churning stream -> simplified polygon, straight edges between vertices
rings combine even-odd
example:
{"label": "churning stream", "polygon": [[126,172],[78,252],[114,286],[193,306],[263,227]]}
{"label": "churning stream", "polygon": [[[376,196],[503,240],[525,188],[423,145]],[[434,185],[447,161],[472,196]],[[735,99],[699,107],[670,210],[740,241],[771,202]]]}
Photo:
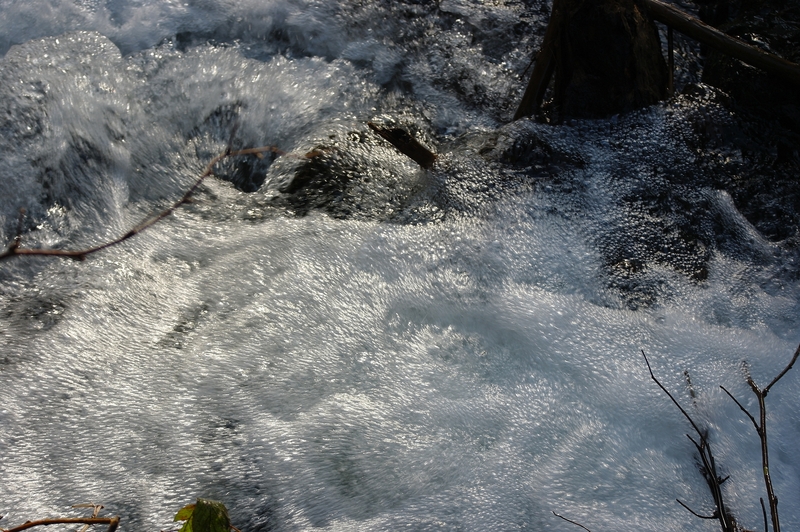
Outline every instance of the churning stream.
{"label": "churning stream", "polygon": [[[199,496],[223,500],[241,531],[344,530],[574,531],[578,528],[552,515],[558,512],[596,531],[716,531],[717,522],[697,520],[674,501],[677,497],[702,513],[714,510],[683,416],[650,379],[640,351],[645,350],[661,380],[710,433],[729,504],[742,524],[760,530],[763,491],[759,442],[751,423],[719,388],[722,384],[755,412],[758,406],[741,369],[746,359],[757,382],[766,384],[787,364],[800,339],[800,270],[795,221],[770,234],[746,217],[725,184],[774,164],[768,157],[752,159],[732,138],[756,138],[720,91],[699,82],[697,48],[682,41],[678,96],[653,107],[603,120],[574,120],[555,126],[511,118],[525,85],[524,72],[546,26],[550,3],[534,0],[347,0],[0,0],[0,242],[5,248],[20,231],[23,246],[78,249],[114,239],[182,196],[212,158],[227,149],[273,145],[287,154],[224,160],[189,203],[142,234],[83,260],[18,256],[0,263],[0,516],[3,529],[33,518],[71,514],[70,504],[101,502],[127,532],[167,530],[177,509]],[[796,367],[770,392],[768,402],[772,473],[785,530],[800,530],[799,371]],[[368,129],[367,121],[402,127],[441,154],[433,169],[424,171]]]}

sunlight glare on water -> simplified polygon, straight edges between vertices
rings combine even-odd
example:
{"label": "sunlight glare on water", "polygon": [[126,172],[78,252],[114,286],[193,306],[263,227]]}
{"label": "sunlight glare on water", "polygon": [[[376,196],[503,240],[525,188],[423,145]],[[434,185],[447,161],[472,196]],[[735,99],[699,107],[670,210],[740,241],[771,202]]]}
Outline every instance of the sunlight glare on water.
{"label": "sunlight glare on water", "polygon": [[[748,527],[761,523],[759,442],[747,419],[717,386],[724,385],[750,408],[757,407],[740,368],[747,359],[758,382],[767,383],[789,361],[799,339],[797,278],[778,276],[780,253],[746,222],[723,191],[694,191],[731,229],[731,244],[708,251],[707,276],[699,280],[663,263],[654,263],[627,285],[611,278],[609,253],[646,253],[656,231],[626,210],[622,199],[655,182],[659,164],[694,173],[683,120],[690,111],[672,102],[622,118],[549,127],[536,124],[504,126],[522,85],[512,70],[528,59],[523,40],[492,56],[463,48],[466,30],[490,43],[524,12],[513,2],[441,1],[439,23],[412,17],[418,4],[314,1],[236,2],[0,1],[2,157],[0,161],[0,237],[9,243],[17,232],[19,207],[25,207],[24,244],[77,248],[114,238],[180,196],[235,132],[235,147],[274,145],[294,154],[266,165],[264,187],[248,194],[219,179],[208,180],[190,203],[139,236],[81,262],[22,257],[0,263],[0,527],[67,513],[72,503],[101,502],[126,531],[167,529],[176,510],[200,496],[223,500],[241,530],[575,530],[552,515],[553,510],[596,530],[715,530],[675,504],[677,497],[704,511],[712,505],[687,437],[688,423],[650,379],[640,352],[645,349],[660,379],[710,431],[718,462],[730,476],[729,503]],[[313,210],[302,217],[271,202],[311,149],[337,141],[340,168],[363,180],[354,212]],[[800,492],[800,469],[793,446],[800,434],[796,405],[800,379],[791,372],[768,395],[774,481],[786,530],[800,528],[800,511],[791,502]],[[447,146],[438,166],[426,174],[371,136],[365,122],[390,117]],[[472,145],[496,150],[532,138],[563,158],[535,180],[501,160],[485,160]],[[528,26],[540,31],[544,22],[525,14]],[[693,406],[684,371],[698,393]]]}

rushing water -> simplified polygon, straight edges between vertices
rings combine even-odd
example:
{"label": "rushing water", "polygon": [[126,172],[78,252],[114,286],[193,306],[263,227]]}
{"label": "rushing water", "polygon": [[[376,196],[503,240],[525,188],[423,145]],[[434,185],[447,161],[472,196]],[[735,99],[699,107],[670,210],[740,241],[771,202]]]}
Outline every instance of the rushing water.
{"label": "rushing water", "polygon": [[[167,528],[176,509],[200,496],[223,500],[241,530],[576,530],[553,510],[598,531],[716,530],[717,523],[697,520],[674,502],[678,497],[703,513],[713,508],[681,415],[650,379],[640,352],[647,352],[658,375],[710,434],[730,505],[746,527],[761,526],[760,450],[753,426],[717,386],[724,385],[751,409],[758,408],[740,369],[744,359],[763,385],[788,362],[800,338],[800,295],[795,254],[760,236],[713,180],[742,156],[707,130],[733,120],[710,89],[623,117],[550,126],[526,122],[506,126],[524,84],[521,75],[545,25],[548,5],[533,1],[443,0],[436,3],[312,0],[137,0],[0,1],[0,241],[11,242],[21,223],[24,246],[79,248],[112,239],[181,196],[211,158],[226,148],[275,145],[290,155],[221,165],[223,178],[251,172],[265,182],[253,193],[214,177],[176,214],[121,245],[79,261],[22,257],[0,263],[0,511],[3,528],[41,517],[69,514],[71,504],[94,502],[123,517],[122,531],[154,531]],[[785,530],[800,530],[799,375],[789,372],[767,398],[773,477]],[[402,125],[443,152],[436,167],[425,173],[368,131],[369,120]],[[283,194],[306,163],[314,175],[347,183],[337,200],[300,208]],[[324,149],[318,166],[302,157],[314,148]]]}

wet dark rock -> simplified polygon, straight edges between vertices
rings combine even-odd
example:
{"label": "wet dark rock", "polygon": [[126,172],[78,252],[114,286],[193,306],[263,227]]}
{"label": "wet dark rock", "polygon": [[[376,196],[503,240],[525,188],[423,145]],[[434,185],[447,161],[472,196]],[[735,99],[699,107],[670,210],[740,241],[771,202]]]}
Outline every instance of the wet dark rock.
{"label": "wet dark rock", "polygon": [[253,157],[242,158],[235,163],[235,169],[222,178],[229,181],[238,189],[244,192],[255,192],[259,190],[266,180],[266,172],[269,165],[274,156],[271,154],[261,159]]}
{"label": "wet dark rock", "polygon": [[272,204],[299,216],[305,216],[315,209],[337,219],[367,219],[384,221],[393,219],[424,186],[425,174],[414,162],[402,155],[371,131],[365,125],[363,129],[331,134],[327,140],[319,142],[306,156],[280,158],[272,171],[269,186],[274,193]]}
{"label": "wet dark rock", "polygon": [[[0,71],[0,149],[4,154],[4,178],[0,180],[0,197],[11,203],[14,214],[0,221],[0,233],[7,242],[19,230],[17,210],[23,207],[27,213],[20,228],[25,232],[42,228],[64,235],[76,230],[65,213],[91,203],[96,206],[95,219],[84,219],[81,224],[88,234],[103,230],[102,211],[114,209],[114,201],[108,191],[114,187],[118,175],[127,171],[128,161],[117,151],[125,140],[129,126],[124,106],[114,100],[107,88],[126,78],[118,71],[122,60],[119,50],[109,39],[94,32],[74,32],[55,38],[36,39],[12,48],[2,60]],[[53,106],[68,96],[71,79],[76,76],[85,81],[91,100],[73,102],[76,109],[91,109],[53,118]],[[91,112],[93,124],[75,117],[81,112]],[[30,58],[39,58],[34,64]]]}
{"label": "wet dark rock", "polygon": [[296,215],[305,216],[313,209],[321,209],[336,218],[346,218],[353,213],[355,205],[348,205],[345,201],[348,185],[358,174],[355,168],[348,168],[336,157],[325,154],[303,163],[296,171],[292,179],[278,189]]}
{"label": "wet dark rock", "polygon": [[602,117],[633,110],[658,102],[666,97],[667,71],[658,34],[654,23],[647,14],[641,3],[635,0],[566,0],[563,2],[566,21],[556,48],[555,97],[556,110],[563,116],[582,117]]}
{"label": "wet dark rock", "polygon": [[[279,157],[272,165],[262,192],[269,197],[270,210],[279,209],[297,216],[306,216],[317,210],[337,219],[372,220],[408,224],[427,223],[441,220],[448,216],[464,214],[477,215],[501,194],[532,181],[526,170],[537,161],[529,155],[521,169],[502,162],[508,147],[515,141],[502,134],[498,144],[498,132],[472,132],[442,145],[441,152],[430,169],[425,170],[372,130],[365,127],[360,130],[353,130],[331,134],[327,140],[318,142],[306,155]],[[555,163],[572,164],[555,149],[542,147],[550,153],[539,162],[543,164]],[[409,137],[425,139],[425,134],[413,125],[405,124]],[[246,179],[235,172],[226,178],[231,181]],[[546,140],[541,139],[542,146],[546,146]]]}
{"label": "wet dark rock", "polygon": [[[195,146],[198,158],[202,160],[209,160],[218,155],[225,145],[233,150],[264,144],[262,139],[246,140],[239,137],[240,116],[243,106],[241,102],[235,101],[218,106],[206,115],[200,123],[189,132],[188,138]],[[268,170],[277,155],[270,151],[258,157],[253,156],[224,159],[215,166],[214,177],[230,182],[238,190],[249,193],[258,191],[265,182]]]}
{"label": "wet dark rock", "polygon": [[585,162],[578,151],[566,150],[553,144],[547,137],[547,126],[534,123],[528,123],[524,130],[509,132],[505,132],[495,139],[491,150],[485,149],[481,153],[485,158],[517,167],[529,168],[538,174],[552,176],[570,169],[581,168],[585,167]]}
{"label": "wet dark rock", "polygon": [[[709,51],[704,66],[703,81],[720,89],[729,95],[728,110],[735,120],[724,127],[732,141],[727,144],[738,149],[740,161],[731,181],[726,187],[738,209],[766,239],[790,247],[797,247],[800,240],[800,190],[797,183],[800,172],[800,90],[757,69],[717,52]],[[800,0],[745,0],[719,1],[707,0],[700,13],[702,17],[730,35],[794,62],[800,62]]]}

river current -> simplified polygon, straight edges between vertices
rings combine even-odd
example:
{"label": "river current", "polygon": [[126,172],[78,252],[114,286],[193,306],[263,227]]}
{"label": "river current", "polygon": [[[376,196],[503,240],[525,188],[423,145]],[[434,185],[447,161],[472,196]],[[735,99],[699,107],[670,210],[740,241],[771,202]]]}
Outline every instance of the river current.
{"label": "river current", "polygon": [[[758,406],[741,369],[746,360],[756,381],[765,386],[789,361],[800,340],[800,289],[796,252],[758,232],[714,179],[742,162],[742,152],[725,142],[725,128],[737,124],[715,90],[703,85],[656,106],[604,120],[575,120],[556,126],[509,120],[524,88],[526,68],[546,26],[549,4],[532,0],[351,1],[315,0],[56,0],[0,1],[0,244],[21,234],[23,247],[79,249],[113,239],[182,196],[212,158],[227,149],[274,145],[287,155],[224,161],[187,204],[135,238],[81,260],[16,256],[0,266],[0,528],[44,517],[76,514],[70,505],[97,502],[129,532],[166,530],[178,508],[201,496],[224,501],[241,531],[294,530],[577,530],[554,511],[597,531],[716,531],[717,522],[697,520],[674,501],[677,497],[703,514],[714,511],[684,417],[648,376],[642,349],[662,382],[710,434],[729,505],[744,526],[759,529],[763,491],[759,442],[751,423],[718,386],[723,385],[755,414]],[[785,530],[800,530],[799,373],[788,372],[767,397],[772,474]],[[403,127],[441,154],[435,166],[425,172],[370,131],[368,121]],[[311,175],[312,186],[337,186],[328,197],[288,198],[293,181]],[[682,85],[698,82],[688,66],[678,78]]]}

